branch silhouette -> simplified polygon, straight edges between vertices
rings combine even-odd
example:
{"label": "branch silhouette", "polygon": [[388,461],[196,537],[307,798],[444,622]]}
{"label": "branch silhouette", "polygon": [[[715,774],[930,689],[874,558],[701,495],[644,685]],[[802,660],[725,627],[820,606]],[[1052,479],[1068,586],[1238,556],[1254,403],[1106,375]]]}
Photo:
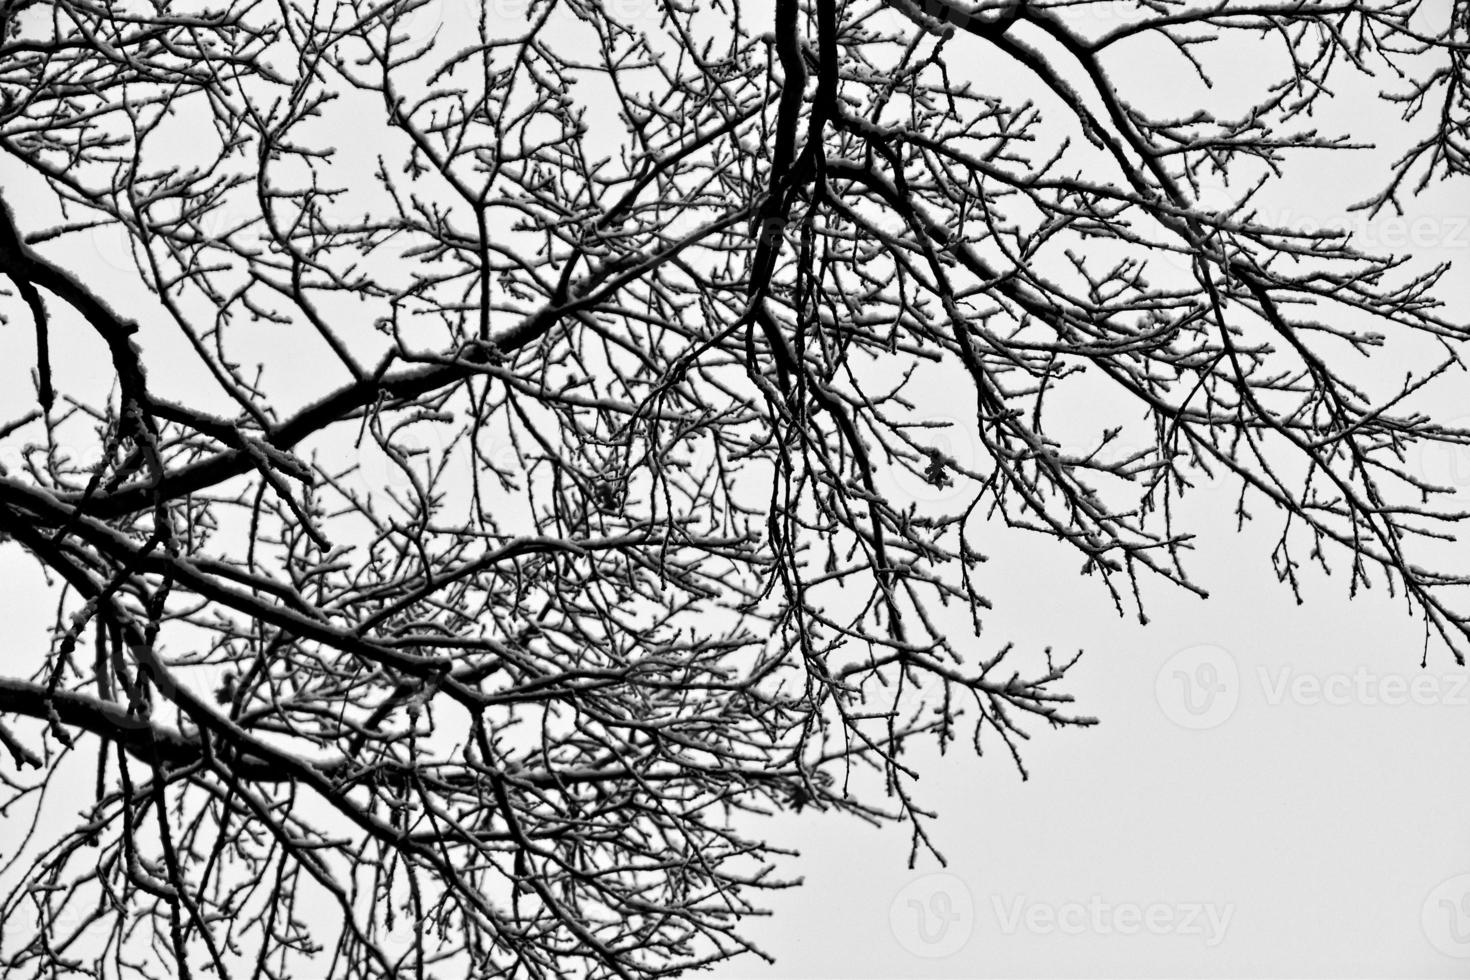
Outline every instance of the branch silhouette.
{"label": "branch silhouette", "polygon": [[[87,786],[85,810],[72,824],[39,819],[7,849],[0,899],[0,964],[19,975],[423,976],[662,977],[760,950],[742,929],[787,855],[750,832],[771,811],[818,809],[907,824],[915,852],[936,849],[905,750],[920,740],[998,749],[1021,770],[1028,729],[1092,726],[1064,686],[1075,659],[990,638],[980,536],[1011,527],[1070,551],[1122,612],[1145,618],[1150,589],[1208,590],[1187,566],[1194,491],[1224,483],[1234,520],[1280,520],[1273,570],[1297,595],[1306,568],[1347,560],[1351,590],[1386,582],[1461,663],[1470,623],[1453,601],[1470,578],[1440,560],[1465,512],[1413,463],[1425,447],[1464,447],[1470,434],[1423,411],[1421,397],[1458,377],[1467,331],[1435,298],[1448,267],[1366,249],[1352,234],[1298,228],[1271,201],[1306,153],[1349,157],[1360,145],[1302,122],[1350,78],[1380,86],[1403,116],[1402,144],[1357,205],[1366,221],[1403,208],[1438,181],[1466,176],[1468,6],[1391,0],[1175,5],[996,0],[774,0],[765,7],[541,0],[518,6],[421,0],[151,4],[0,2],[0,265],[6,358],[33,379],[0,406],[0,548],[24,558],[55,611],[49,645],[15,630],[0,690],[6,813],[41,812],[46,793]],[[1213,82],[1209,44],[1271,52],[1246,107],[1169,112],[1158,90]],[[1144,44],[1155,91],[1127,80]],[[1361,380],[1363,356],[1394,357],[1394,370]]]}

